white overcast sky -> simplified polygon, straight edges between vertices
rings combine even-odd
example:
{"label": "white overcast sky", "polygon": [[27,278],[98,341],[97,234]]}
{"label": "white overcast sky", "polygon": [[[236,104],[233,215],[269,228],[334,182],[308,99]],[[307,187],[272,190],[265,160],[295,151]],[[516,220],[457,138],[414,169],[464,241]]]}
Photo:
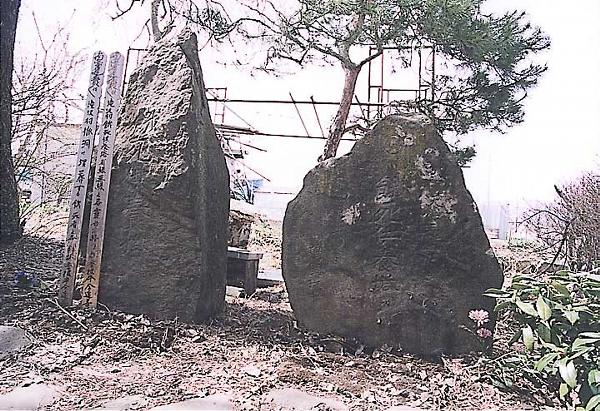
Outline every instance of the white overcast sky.
{"label": "white overcast sky", "polygon": [[[468,186],[478,202],[502,202],[522,206],[553,197],[553,185],[563,183],[587,170],[600,168],[600,0],[488,0],[488,7],[497,10],[519,9],[527,12],[531,22],[542,27],[552,40],[552,49],[543,56],[549,68],[537,87],[531,91],[525,105],[525,122],[503,134],[480,131],[468,135],[465,141],[475,143],[479,155],[465,171]],[[17,38],[17,54],[24,55],[35,52],[36,36],[31,17],[33,11],[43,31],[50,34],[58,24],[73,16],[68,26],[71,33],[70,47],[74,50],[84,49],[87,55],[98,49],[126,53],[148,13],[148,7],[134,9],[131,14],[121,20],[111,21],[110,16],[114,11],[114,0],[23,0]],[[227,60],[213,51],[205,49],[200,53],[207,87],[228,87],[228,98],[287,99],[290,91],[297,99],[338,100],[343,78],[339,68],[326,67],[289,68],[291,73],[274,78],[267,75],[216,63],[216,59]],[[324,141],[256,137],[252,144],[268,149],[268,153],[251,153],[249,163],[271,179],[274,186],[296,190],[301,186],[303,176],[314,166]],[[260,131],[300,134],[304,132],[293,106],[246,105],[238,104],[230,107]],[[301,110],[311,134],[320,134],[311,106],[304,106]],[[332,110],[320,109],[320,116],[325,128],[332,114]],[[366,93],[366,75],[361,75],[357,89],[359,95]],[[242,125],[231,113],[226,113],[226,122]],[[351,147],[348,142],[340,152]]]}

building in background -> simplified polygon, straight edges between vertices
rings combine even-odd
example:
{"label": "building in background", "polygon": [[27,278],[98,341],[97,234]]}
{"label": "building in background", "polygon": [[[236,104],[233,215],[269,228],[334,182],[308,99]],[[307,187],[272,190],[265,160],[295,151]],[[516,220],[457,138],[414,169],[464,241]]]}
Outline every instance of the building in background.
{"label": "building in background", "polygon": [[16,177],[22,200],[31,206],[38,206],[48,204],[63,206],[67,204],[70,196],[70,190],[76,159],[76,148],[79,140],[80,124],[65,123],[63,124],[53,124],[37,130],[33,135],[22,137],[20,141],[13,142],[15,151],[15,161]]}
{"label": "building in background", "polygon": [[509,206],[508,204],[496,203],[491,202],[487,203],[478,204],[479,211],[482,218],[485,231],[489,238],[492,239],[509,240],[511,232]]}

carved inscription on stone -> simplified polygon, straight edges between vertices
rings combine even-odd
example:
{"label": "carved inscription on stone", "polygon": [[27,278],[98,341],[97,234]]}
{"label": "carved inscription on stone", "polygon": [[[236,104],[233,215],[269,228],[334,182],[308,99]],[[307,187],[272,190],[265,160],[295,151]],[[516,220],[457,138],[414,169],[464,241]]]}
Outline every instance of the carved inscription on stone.
{"label": "carved inscription on stone", "polygon": [[493,301],[483,296],[486,289],[501,286],[502,272],[495,258],[488,253],[489,245],[479,216],[473,206],[473,200],[465,185],[461,170],[434,126],[423,117],[415,115],[396,115],[385,118],[364,138],[358,141],[348,155],[317,166],[305,177],[303,189],[287,207],[283,228],[282,269],[291,305],[299,324],[315,331],[358,338],[366,344],[402,346],[403,351],[426,355],[462,353],[481,346],[467,330],[469,311],[475,309],[493,310]]}

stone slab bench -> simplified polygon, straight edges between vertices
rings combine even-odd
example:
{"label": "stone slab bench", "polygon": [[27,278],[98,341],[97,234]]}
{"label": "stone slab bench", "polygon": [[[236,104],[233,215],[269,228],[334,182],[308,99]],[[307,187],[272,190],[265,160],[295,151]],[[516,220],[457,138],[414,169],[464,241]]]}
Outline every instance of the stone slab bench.
{"label": "stone slab bench", "polygon": [[246,296],[252,295],[256,291],[259,262],[263,255],[263,253],[253,252],[248,250],[235,247],[228,247],[227,258],[227,285],[236,286],[243,286]]}

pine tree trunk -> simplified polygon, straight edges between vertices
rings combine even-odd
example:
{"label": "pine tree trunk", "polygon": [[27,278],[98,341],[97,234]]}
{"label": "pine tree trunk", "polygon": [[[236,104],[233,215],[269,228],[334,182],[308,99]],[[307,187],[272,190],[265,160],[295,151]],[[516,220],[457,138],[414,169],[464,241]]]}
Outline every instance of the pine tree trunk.
{"label": "pine tree trunk", "polygon": [[336,114],[330,127],[328,136],[323,153],[319,159],[320,162],[336,156],[337,150],[346,128],[346,122],[349,114],[358,76],[361,68],[360,66],[348,67],[344,66],[345,77],[344,86],[341,100]]}
{"label": "pine tree trunk", "polygon": [[18,194],[11,148],[12,132],[12,97],[11,90],[13,66],[13,59],[15,36],[18,16],[21,0],[0,0],[0,7],[0,243],[12,243],[22,235],[19,217],[19,209]]}

